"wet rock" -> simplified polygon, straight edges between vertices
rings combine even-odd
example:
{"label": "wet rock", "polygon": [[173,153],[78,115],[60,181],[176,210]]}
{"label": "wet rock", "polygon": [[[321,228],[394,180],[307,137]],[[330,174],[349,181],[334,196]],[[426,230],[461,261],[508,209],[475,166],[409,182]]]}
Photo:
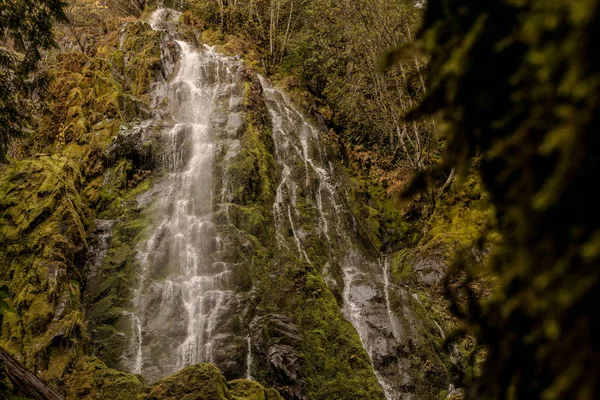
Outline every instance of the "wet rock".
{"label": "wet rock", "polygon": [[276,375],[276,379],[287,384],[295,385],[299,379],[299,375],[298,366],[299,356],[293,347],[285,345],[271,345],[269,349],[268,359]]}
{"label": "wet rock", "polygon": [[163,379],[154,384],[149,395],[148,400],[176,400],[186,398],[200,400],[227,400],[227,385],[225,379],[221,375],[219,371],[214,365],[206,364],[198,364],[186,368],[174,375]]}
{"label": "wet rock", "polygon": [[99,276],[100,268],[110,247],[112,240],[112,233],[116,220],[94,220],[88,231],[87,237],[90,245],[90,249],[88,255],[88,260],[85,265],[83,274],[85,278],[84,282],[85,284],[83,295],[84,304],[88,305],[89,299],[85,296],[90,292],[95,292],[101,278]]}
{"label": "wet rock", "polygon": [[121,128],[111,144],[104,153],[105,164],[111,166],[115,164],[117,160],[125,159],[131,161],[133,165],[139,169],[151,169],[154,163],[151,146],[145,145],[145,137],[149,135],[148,132],[150,128],[151,121],[145,121],[142,123],[124,124]]}
{"label": "wet rock", "polygon": [[417,278],[420,283],[431,285],[439,283],[444,279],[448,266],[448,262],[447,257],[444,256],[444,251],[440,246],[424,254],[419,252],[414,255],[409,261]]}
{"label": "wet rock", "polygon": [[306,382],[300,373],[303,360],[298,350],[302,344],[302,338],[297,326],[291,318],[277,314],[270,314],[255,319],[251,325],[252,344],[253,356],[260,369],[266,373],[265,380],[272,386],[278,389],[285,399],[305,399]]}
{"label": "wet rock", "polygon": [[221,334],[213,339],[213,345],[212,362],[219,366],[219,369],[225,378],[229,380],[248,376],[247,375],[247,367],[245,363],[246,359],[240,356],[246,354],[247,348],[245,340],[241,337],[237,337],[230,334]]}

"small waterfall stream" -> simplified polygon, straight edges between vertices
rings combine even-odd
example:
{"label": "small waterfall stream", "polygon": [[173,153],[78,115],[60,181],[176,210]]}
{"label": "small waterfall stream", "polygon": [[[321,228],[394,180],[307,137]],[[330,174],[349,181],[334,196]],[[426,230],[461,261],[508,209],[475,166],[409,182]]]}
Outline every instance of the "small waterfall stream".
{"label": "small waterfall stream", "polygon": [[[357,222],[347,206],[347,194],[338,188],[335,169],[324,152],[325,145],[321,142],[322,131],[304,117],[284,94],[261,77],[261,81],[273,123],[273,138],[275,143],[276,157],[282,172],[273,209],[279,247],[295,254],[299,260],[314,263],[309,255],[311,242],[321,241],[327,245],[326,262],[339,265],[343,276],[343,312],[347,320],[353,324],[372,362],[374,370],[388,400],[409,399],[412,395],[399,391],[398,387],[412,385],[408,370],[408,362],[397,357],[398,339],[403,333],[391,308],[389,290],[389,261],[368,255],[358,242],[358,237],[364,233],[359,231]],[[311,230],[304,227],[311,218],[316,221],[318,229]],[[313,217],[306,217],[310,205],[315,209]],[[327,282],[335,281],[326,277]]]}
{"label": "small waterfall stream", "polygon": [[253,379],[251,374],[251,370],[253,361],[252,354],[252,346],[251,337],[249,334],[246,338],[247,342],[247,353],[246,368],[247,370],[246,375],[246,379],[251,380]]}

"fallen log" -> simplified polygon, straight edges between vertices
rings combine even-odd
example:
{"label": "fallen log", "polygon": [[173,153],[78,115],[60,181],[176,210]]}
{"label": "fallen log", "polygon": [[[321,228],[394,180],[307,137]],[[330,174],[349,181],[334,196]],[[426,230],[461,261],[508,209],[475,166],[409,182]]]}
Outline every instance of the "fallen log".
{"label": "fallen log", "polygon": [[4,365],[6,371],[13,385],[20,395],[24,396],[33,400],[65,400],[62,396],[58,394],[43,381],[21,363],[15,359],[0,346],[0,365]]}

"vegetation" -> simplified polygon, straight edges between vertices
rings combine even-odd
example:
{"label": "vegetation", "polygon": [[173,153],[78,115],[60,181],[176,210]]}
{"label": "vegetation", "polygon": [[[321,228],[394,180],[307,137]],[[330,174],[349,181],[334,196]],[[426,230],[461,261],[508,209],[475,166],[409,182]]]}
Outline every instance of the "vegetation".
{"label": "vegetation", "polygon": [[[457,0],[429,1],[419,41],[432,57],[427,75],[428,94],[421,104],[420,112],[443,111],[444,135],[448,142],[446,157],[447,163],[466,170],[471,158],[479,156],[482,181],[494,206],[502,241],[490,262],[500,285],[490,300],[482,304],[471,296],[467,307],[457,307],[487,355],[480,374],[467,377],[468,397],[482,399],[515,398],[596,398],[599,394],[597,345],[598,315],[594,310],[598,300],[599,218],[589,187],[599,168],[597,150],[599,63],[593,44],[597,35],[600,7],[599,1],[504,1],[469,2]],[[453,294],[454,298],[470,294],[468,278]]]}
{"label": "vegetation", "polygon": [[[221,52],[245,55],[243,123],[239,133],[240,151],[230,159],[219,153],[215,168],[230,176],[231,198],[226,213],[218,211],[222,237],[237,247],[230,253],[243,270],[236,284],[263,316],[285,314],[286,334],[269,318],[259,320],[260,341],[293,341],[303,396],[310,398],[380,398],[382,393],[359,337],[340,311],[342,296],[332,251],[315,235],[305,234],[309,263],[275,246],[272,210],[278,175],[269,117],[255,73],[270,75],[320,125],[331,131],[322,135],[331,156],[346,166],[338,169],[366,249],[389,257],[393,290],[387,301],[398,311],[408,306],[424,320],[432,317],[440,332],[425,323],[407,356],[432,385],[414,390],[417,396],[435,398],[453,367],[468,399],[599,398],[598,318],[593,306],[599,301],[600,219],[590,190],[599,171],[597,144],[600,68],[593,46],[600,20],[600,0],[428,0],[424,10],[402,0],[190,0],[166,4],[183,8],[178,33],[193,44],[216,44]],[[206,398],[272,400],[282,398],[276,391],[246,380],[227,381],[213,365],[195,365],[149,386],[138,377],[109,368],[122,352],[119,318],[130,299],[137,244],[143,239],[151,214],[136,199],[154,183],[160,140],[151,137],[143,146],[129,136],[138,119],[149,119],[153,85],[169,76],[163,58],[178,56],[170,33],[154,31],[137,19],[158,2],[141,0],[0,0],[0,231],[0,345],[69,398],[143,399]],[[85,268],[95,218],[116,219],[111,247],[82,298]],[[298,211],[303,231],[314,232],[313,207],[299,195]],[[263,383],[278,380],[258,353],[254,376]],[[0,398],[15,396],[15,389],[0,364]],[[297,396],[296,387],[277,386],[286,398]],[[401,193],[417,192],[410,203],[402,202]],[[238,323],[248,325],[255,315],[240,315]],[[442,347],[450,347],[453,358],[440,357]],[[102,359],[88,357],[90,346]],[[325,265],[335,276],[325,276]]]}
{"label": "vegetation", "polygon": [[22,133],[37,94],[47,85],[48,77],[42,74],[36,74],[36,68],[42,57],[42,50],[51,48],[56,45],[53,38],[53,23],[66,21],[64,10],[65,3],[61,0],[1,0],[0,5],[2,16],[0,23],[0,160],[4,159],[12,138]]}
{"label": "vegetation", "polygon": [[6,300],[9,296],[9,291],[8,287],[5,285],[1,287],[0,288],[0,324],[1,326],[2,318],[1,320],[2,316],[5,312],[14,312],[13,310],[6,301]]}
{"label": "vegetation", "polygon": [[360,165],[358,172],[395,194],[406,185],[412,172],[421,170],[437,162],[440,150],[435,137],[435,125],[432,118],[405,124],[403,117],[422,97],[426,90],[421,72],[427,63],[424,57],[413,57],[385,72],[380,70],[380,57],[387,50],[412,41],[418,25],[419,13],[415,8],[400,1],[347,0],[342,2],[329,0],[208,1],[190,0],[188,4],[190,14],[201,22],[196,25],[227,35],[236,35],[251,47],[246,52],[267,73],[279,81],[307,111],[318,114],[337,134],[344,152]]}

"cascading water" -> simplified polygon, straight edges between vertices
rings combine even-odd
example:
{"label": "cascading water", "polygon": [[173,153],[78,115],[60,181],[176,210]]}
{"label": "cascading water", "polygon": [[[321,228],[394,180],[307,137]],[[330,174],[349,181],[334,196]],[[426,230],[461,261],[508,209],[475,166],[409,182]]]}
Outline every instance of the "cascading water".
{"label": "cascading water", "polygon": [[[372,362],[374,371],[388,400],[412,399],[411,388],[415,386],[409,372],[409,360],[398,355],[403,336],[410,337],[410,324],[403,324],[391,310],[389,290],[389,264],[387,259],[379,260],[377,255],[370,255],[359,242],[364,235],[347,204],[347,194],[341,191],[336,184],[336,170],[324,152],[325,145],[320,141],[323,133],[298,112],[283,93],[261,78],[273,124],[273,136],[276,152],[276,159],[282,171],[273,209],[279,247],[295,254],[298,259],[312,264],[308,243],[318,241],[326,243],[326,266],[323,273],[328,284],[335,287],[335,279],[327,277],[331,264],[339,265],[343,278],[343,314],[355,327]],[[314,215],[318,229],[306,229],[310,219],[306,214]],[[313,206],[313,213],[306,210]]]}
{"label": "cascading water", "polygon": [[[217,176],[214,165],[215,153],[230,140],[227,118],[236,114],[233,109],[241,102],[242,90],[240,74],[242,70],[241,62],[219,55],[210,47],[197,52],[188,43],[178,40],[179,60],[174,74],[166,84],[167,113],[170,117],[159,124],[167,147],[163,159],[166,176],[157,182],[151,210],[153,218],[148,239],[141,244],[138,254],[140,267],[139,284],[134,293],[132,309],[126,312],[131,324],[129,351],[123,355],[122,363],[124,368],[152,380],[171,374],[186,366],[200,362],[215,362],[216,343],[227,339],[227,318],[237,309],[239,298],[232,284],[232,266],[220,259],[219,229],[212,215],[220,206],[221,196],[213,196]],[[150,22],[153,29],[160,29],[178,16],[176,11],[160,9],[151,14]]]}
{"label": "cascading water", "polygon": [[251,380],[253,379],[251,374],[252,362],[253,364],[252,355],[252,350],[251,337],[249,334],[246,338],[247,342],[247,355],[246,366],[247,370],[246,375],[246,379]]}
{"label": "cascading water", "polygon": [[[153,119],[140,122],[137,127],[145,141],[158,140],[159,149],[153,155],[161,165],[150,190],[139,196],[138,202],[149,225],[143,238],[137,238],[137,279],[131,303],[116,326],[125,349],[115,367],[143,375],[149,382],[169,375],[191,364],[208,361],[216,364],[227,379],[242,378],[272,381],[287,388],[292,398],[302,398],[307,382],[302,375],[303,334],[301,324],[271,308],[261,309],[261,291],[266,286],[260,271],[253,276],[254,241],[275,239],[274,243],[261,243],[270,253],[273,249],[271,277],[282,272],[286,261],[295,267],[320,268],[325,281],[338,300],[344,317],[354,326],[387,399],[412,399],[415,392],[415,377],[410,371],[411,338],[416,337],[414,318],[407,304],[413,300],[409,293],[391,283],[389,260],[380,256],[352,211],[344,185],[343,171],[333,162],[335,158],[325,140],[326,134],[296,109],[283,93],[261,77],[262,94],[238,59],[217,54],[213,48],[198,49],[178,39],[175,23],[181,13],[160,8],[149,17],[152,28],[162,32],[163,78],[156,81],[150,101]],[[240,211],[250,211],[254,204],[239,193],[256,189],[245,177],[256,165],[246,164],[247,134],[253,129],[263,129],[261,140],[268,141],[266,158],[273,156],[279,168],[268,179],[278,177],[271,209],[275,230],[265,226],[264,236],[259,239],[240,225]],[[268,136],[269,122],[261,110],[261,124],[254,126],[252,116],[262,104],[262,95],[271,118],[273,144]],[[286,341],[270,343],[262,333],[270,326],[276,326]],[[176,65],[169,61],[176,54]]]}

